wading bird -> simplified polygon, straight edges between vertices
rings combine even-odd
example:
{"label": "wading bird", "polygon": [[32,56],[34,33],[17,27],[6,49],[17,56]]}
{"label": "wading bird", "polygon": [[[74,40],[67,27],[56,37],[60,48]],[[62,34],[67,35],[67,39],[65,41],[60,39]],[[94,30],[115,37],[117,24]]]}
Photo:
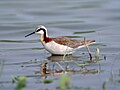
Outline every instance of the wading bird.
{"label": "wading bird", "polygon": [[[60,55],[71,54],[75,52],[76,50],[82,48],[87,46],[86,45],[92,45],[91,44],[95,43],[95,40],[89,40],[83,41],[85,40],[79,40],[71,39],[66,37],[62,37],[50,38],[48,35],[46,27],[45,27],[42,25],[41,25],[37,27],[34,32],[31,33],[25,36],[26,37],[27,37],[33,34],[38,33],[36,34],[41,34],[41,39],[40,37],[41,42],[45,49],[53,55]],[[86,44],[85,46],[85,41],[86,43]]]}

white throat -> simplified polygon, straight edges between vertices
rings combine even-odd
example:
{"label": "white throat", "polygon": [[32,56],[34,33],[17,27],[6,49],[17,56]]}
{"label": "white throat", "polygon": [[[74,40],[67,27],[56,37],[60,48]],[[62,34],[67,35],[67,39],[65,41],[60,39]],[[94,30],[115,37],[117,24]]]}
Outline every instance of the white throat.
{"label": "white throat", "polygon": [[35,33],[43,35],[46,34],[46,37],[48,37],[47,29],[45,34],[43,30],[40,31]]}

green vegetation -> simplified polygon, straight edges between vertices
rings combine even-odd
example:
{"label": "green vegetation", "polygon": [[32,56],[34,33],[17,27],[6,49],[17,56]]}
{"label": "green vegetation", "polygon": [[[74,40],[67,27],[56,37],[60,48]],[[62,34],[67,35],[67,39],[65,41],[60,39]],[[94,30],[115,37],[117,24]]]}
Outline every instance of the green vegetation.
{"label": "green vegetation", "polygon": [[14,83],[18,84],[16,86],[16,90],[24,90],[24,89],[26,86],[26,77],[25,76],[22,76],[18,77],[13,77],[12,81],[13,79],[13,83]]}
{"label": "green vegetation", "polygon": [[53,80],[44,80],[43,83],[45,84],[49,84],[53,82]]}
{"label": "green vegetation", "polygon": [[106,87],[106,82],[107,84],[106,80],[105,80],[102,87],[104,89],[102,90],[107,90]]}
{"label": "green vegetation", "polygon": [[62,77],[60,79],[60,90],[65,90],[69,87],[70,83],[70,77],[67,75],[66,74],[62,75]]}

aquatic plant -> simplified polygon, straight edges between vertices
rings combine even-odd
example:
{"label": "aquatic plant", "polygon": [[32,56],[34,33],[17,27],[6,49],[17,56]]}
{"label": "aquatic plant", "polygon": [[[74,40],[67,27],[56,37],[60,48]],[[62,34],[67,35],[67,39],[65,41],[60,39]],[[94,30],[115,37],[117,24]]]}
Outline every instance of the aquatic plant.
{"label": "aquatic plant", "polygon": [[104,81],[102,86],[103,90],[106,90],[106,86],[107,82],[106,80]]}
{"label": "aquatic plant", "polygon": [[100,52],[99,48],[96,48],[96,52],[95,52],[94,56],[97,62],[98,60],[99,62]]}
{"label": "aquatic plant", "polygon": [[45,84],[49,84],[53,82],[53,80],[49,79],[50,80],[47,79],[42,82]]}
{"label": "aquatic plant", "polygon": [[70,83],[70,77],[66,74],[62,75],[62,77],[60,79],[60,90],[65,90],[69,87]]}
{"label": "aquatic plant", "polygon": [[14,82],[17,84],[15,90],[24,90],[24,89],[26,86],[26,77],[25,76],[21,76],[19,77],[13,77],[12,81],[13,79],[13,83]]}

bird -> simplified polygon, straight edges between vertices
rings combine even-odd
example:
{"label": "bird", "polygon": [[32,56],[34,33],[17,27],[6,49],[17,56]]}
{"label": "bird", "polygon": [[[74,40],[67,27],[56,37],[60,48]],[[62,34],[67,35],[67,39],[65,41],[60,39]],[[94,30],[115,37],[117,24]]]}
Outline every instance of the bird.
{"label": "bird", "polygon": [[[76,50],[87,46],[86,45],[88,45],[90,45],[95,43],[95,40],[85,40],[87,41],[81,40],[71,39],[67,37],[63,36],[57,36],[59,37],[52,38],[48,36],[47,28],[45,26],[41,25],[40,25],[35,29],[36,30],[31,33],[26,35],[25,37],[27,37],[34,34],[39,34],[41,35],[40,40],[45,49],[53,55],[60,55],[73,54]],[[86,43],[86,44],[85,46],[85,41]]]}

